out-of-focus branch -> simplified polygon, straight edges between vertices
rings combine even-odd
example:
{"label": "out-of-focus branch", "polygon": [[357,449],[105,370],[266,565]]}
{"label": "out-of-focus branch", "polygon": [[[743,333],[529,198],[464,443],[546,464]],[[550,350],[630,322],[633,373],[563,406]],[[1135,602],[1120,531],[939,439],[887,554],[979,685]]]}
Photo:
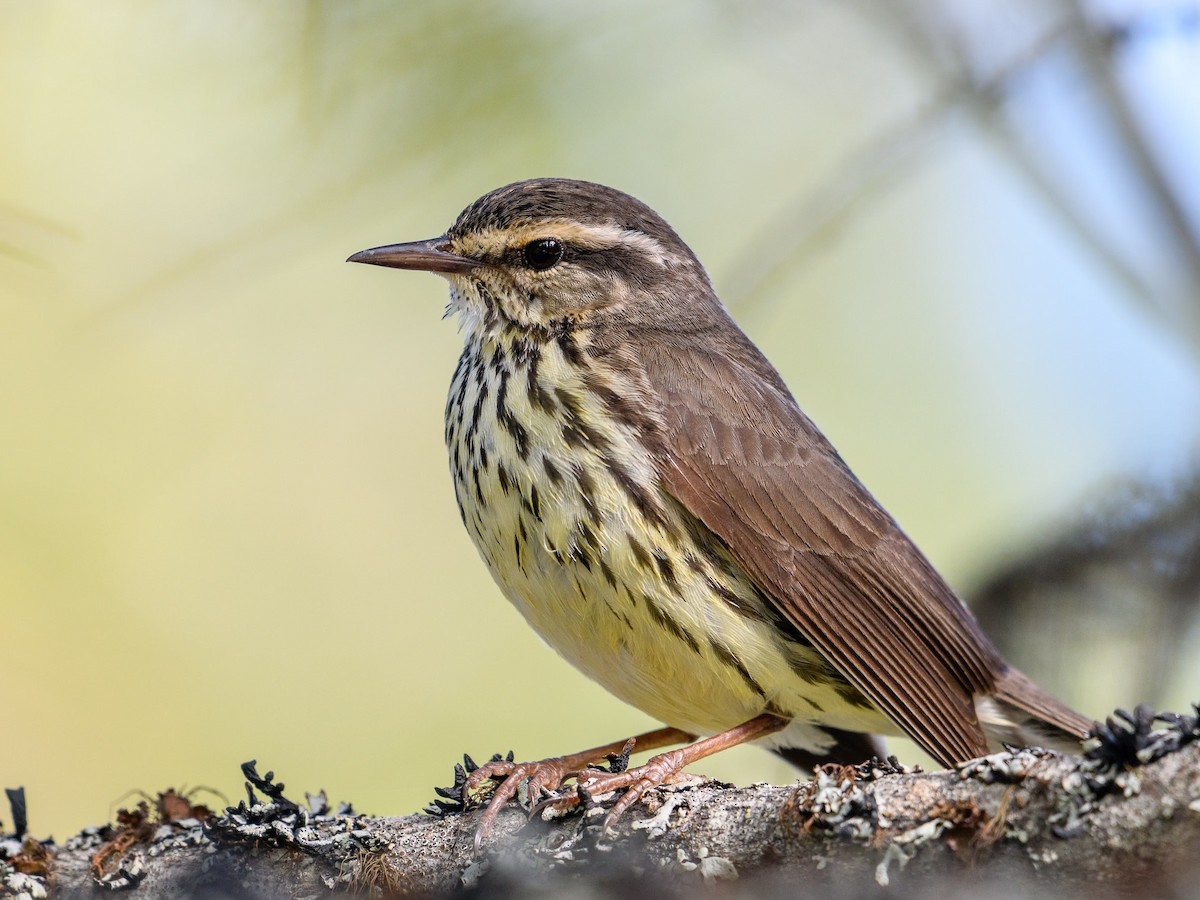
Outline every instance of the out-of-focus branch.
{"label": "out-of-focus branch", "polygon": [[[1072,32],[1081,48],[1090,73],[1100,92],[1113,123],[1117,128],[1149,198],[1156,206],[1160,216],[1167,226],[1182,256],[1192,284],[1200,288],[1200,241],[1174,189],[1165,176],[1161,167],[1133,113],[1127,95],[1120,87],[1114,74],[1113,51],[1119,44],[1104,37],[1088,18],[1078,0],[1063,0]],[[1191,312],[1194,321],[1200,311],[1194,308]]]}
{"label": "out-of-focus branch", "polygon": [[967,50],[933,27],[931,9],[919,14],[906,3],[860,3],[863,20],[883,28],[919,66],[932,67],[937,87],[916,114],[892,126],[850,158],[813,193],[804,197],[769,225],[754,242],[753,264],[733,277],[728,299],[744,314],[768,294],[773,282],[801,261],[891,183],[918,162],[956,116],[965,116],[985,133],[1054,214],[1100,266],[1137,301],[1200,347],[1200,312],[1193,303],[1183,310],[1164,303],[1161,292],[1122,258],[1038,160],[1035,148],[1021,138],[1004,116],[1006,103],[1020,78],[1052,52],[1070,46],[1082,52],[1125,150],[1167,230],[1174,236],[1193,284],[1200,290],[1200,252],[1183,211],[1158,166],[1115,83],[1100,38],[1074,5],[1008,61],[982,76],[966,55]]}
{"label": "out-of-focus branch", "polygon": [[1093,684],[1097,675],[1119,658],[1121,695],[1165,704],[1187,686],[1192,661],[1185,650],[1200,621],[1200,474],[1170,490],[1134,485],[1112,489],[1104,502],[1063,530],[1059,536],[1006,562],[968,595],[981,624],[1007,657],[1054,683],[1057,691],[1070,694],[1069,683]]}
{"label": "out-of-focus branch", "polygon": [[1138,295],[1149,295],[1150,289],[1136,272],[1117,261],[1027,158],[1022,147],[993,120],[1012,82],[1066,37],[1065,27],[1051,28],[1021,54],[982,81],[974,78],[966,65],[946,61],[954,56],[938,43],[915,16],[898,4],[869,4],[861,10],[866,20],[887,23],[888,33],[915,58],[937,66],[938,87],[917,113],[894,125],[845,162],[816,190],[772,222],[752,244],[756,249],[750,267],[733,277],[729,302],[743,313],[767,294],[769,286],[783,272],[796,265],[847,222],[852,214],[875,198],[879,191],[903,175],[903,167],[914,165],[956,115],[965,113],[1005,137],[1002,146],[1051,203],[1053,207],[1113,271],[1114,276]]}

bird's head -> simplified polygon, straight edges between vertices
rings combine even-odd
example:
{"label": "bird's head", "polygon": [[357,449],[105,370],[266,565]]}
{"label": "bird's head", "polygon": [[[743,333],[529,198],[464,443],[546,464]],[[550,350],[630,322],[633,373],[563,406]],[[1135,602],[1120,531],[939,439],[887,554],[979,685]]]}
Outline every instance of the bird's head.
{"label": "bird's head", "polygon": [[481,323],[545,329],[563,323],[582,326],[613,316],[632,323],[650,317],[661,326],[677,316],[686,317],[690,298],[712,295],[707,276],[691,250],[659,215],[637,199],[604,185],[565,179],[533,179],[495,189],[468,206],[444,235],[428,240],[377,247],[354,254],[348,261],[435,272],[451,281],[451,309]]}

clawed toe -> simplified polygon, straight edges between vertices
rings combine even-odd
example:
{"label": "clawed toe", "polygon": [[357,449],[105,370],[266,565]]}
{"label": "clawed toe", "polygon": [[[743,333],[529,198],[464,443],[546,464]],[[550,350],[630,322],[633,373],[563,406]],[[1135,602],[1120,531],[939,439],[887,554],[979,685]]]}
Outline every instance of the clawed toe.
{"label": "clawed toe", "polygon": [[[624,790],[605,816],[603,827],[606,834],[612,831],[621,817],[649,791],[663,785],[679,774],[689,760],[682,751],[673,751],[655,756],[644,765],[631,769],[623,768],[628,758],[628,747],[616,759],[611,769],[568,769],[566,758],[554,758],[537,762],[515,763],[508,760],[494,760],[471,773],[467,783],[468,791],[474,791],[488,779],[499,781],[480,818],[474,840],[477,851],[507,802],[516,796],[531,817],[552,814],[560,815],[580,805],[590,808],[597,806],[594,797]],[[564,786],[567,780],[575,783]],[[519,796],[524,785],[524,796]]]}
{"label": "clawed toe", "polygon": [[[480,767],[469,776],[466,787],[468,794],[475,792],[489,779],[498,783],[480,818],[474,839],[476,851],[481,848],[483,840],[490,831],[504,806],[514,797],[529,811],[535,809],[542,798],[557,791],[566,777],[569,768],[568,760],[560,757],[534,762],[515,763],[510,760],[497,760]],[[524,788],[524,796],[519,796]]]}
{"label": "clawed toe", "polygon": [[659,787],[679,774],[689,761],[683,751],[671,751],[654,757],[642,766],[617,773],[596,775],[579,783],[577,792],[583,794],[584,798],[625,788],[623,792],[605,816],[604,825],[605,834],[611,832],[621,817],[649,791]]}
{"label": "clawed toe", "polygon": [[660,787],[679,775],[688,760],[678,751],[654,757],[644,765],[633,769],[625,769],[621,763],[609,771],[589,769],[566,772],[563,781],[572,779],[575,783],[550,792],[530,809],[531,816],[550,814],[560,815],[580,805],[590,809],[599,805],[594,798],[624,790],[605,817],[604,832],[611,833],[620,818],[650,790]]}
{"label": "clawed toe", "polygon": [[[460,799],[464,809],[489,779],[497,784],[480,817],[474,838],[475,850],[479,850],[504,806],[515,797],[531,816],[551,811],[561,814],[582,803],[593,806],[592,797],[624,788],[626,792],[605,818],[605,831],[610,830],[620,816],[648,790],[663,783],[694,759],[682,750],[656,755],[645,765],[632,770],[627,769],[629,758],[635,748],[647,750],[691,740],[693,736],[673,728],[662,728],[636,737],[562,757],[556,757],[534,762],[515,763],[511,752],[505,759],[498,755],[479,767],[467,756],[464,767],[456,767],[456,787],[438,795]],[[593,767],[606,761],[607,768]],[[439,808],[449,805],[435,800]],[[564,787],[566,780],[575,782]]]}

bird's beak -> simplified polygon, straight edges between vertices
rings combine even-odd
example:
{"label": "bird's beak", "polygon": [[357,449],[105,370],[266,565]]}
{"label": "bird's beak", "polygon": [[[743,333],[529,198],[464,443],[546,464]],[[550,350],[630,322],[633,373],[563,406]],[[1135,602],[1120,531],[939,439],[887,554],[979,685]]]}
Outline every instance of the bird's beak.
{"label": "bird's beak", "polygon": [[452,253],[447,250],[448,240],[445,235],[427,240],[381,246],[361,251],[350,256],[346,261],[405,269],[426,271],[446,274],[466,274],[481,264],[475,260]]}

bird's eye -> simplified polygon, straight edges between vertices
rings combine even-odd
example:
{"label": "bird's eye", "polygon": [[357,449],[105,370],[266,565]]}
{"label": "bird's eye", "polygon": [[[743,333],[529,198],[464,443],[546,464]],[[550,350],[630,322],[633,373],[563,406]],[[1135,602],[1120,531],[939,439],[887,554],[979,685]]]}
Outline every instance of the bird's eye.
{"label": "bird's eye", "polygon": [[563,257],[564,250],[560,241],[553,238],[546,238],[532,241],[524,247],[523,253],[526,264],[531,268],[537,270],[546,270],[560,262]]}

